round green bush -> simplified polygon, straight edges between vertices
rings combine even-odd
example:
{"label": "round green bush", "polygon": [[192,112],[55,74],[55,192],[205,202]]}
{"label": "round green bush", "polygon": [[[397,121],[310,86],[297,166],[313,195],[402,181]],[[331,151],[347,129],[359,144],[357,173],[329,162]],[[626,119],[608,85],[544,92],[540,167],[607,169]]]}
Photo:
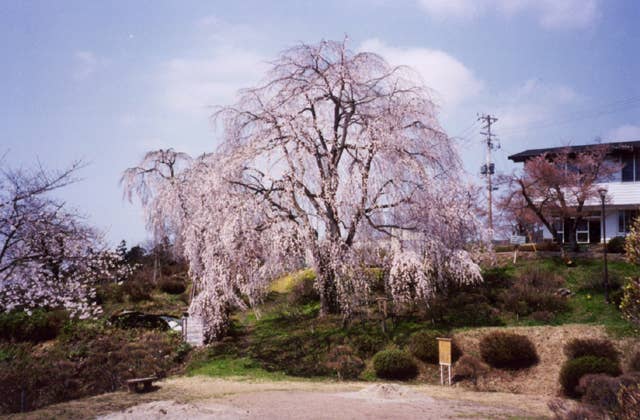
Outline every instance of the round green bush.
{"label": "round green bush", "polygon": [[517,369],[526,368],[538,363],[539,359],[535,347],[527,336],[504,332],[493,332],[483,337],[480,343],[480,351],[482,359],[492,367],[508,369]]}
{"label": "round green bush", "polygon": [[567,360],[561,368],[559,380],[565,394],[570,397],[580,397],[582,392],[578,389],[579,381],[584,375],[591,374],[606,374],[612,376],[618,376],[621,372],[618,362],[607,358],[591,356],[585,356],[574,359]]}
{"label": "round green bush", "polygon": [[[417,358],[425,363],[439,364],[439,354],[437,338],[440,337],[447,337],[447,334],[441,332],[430,330],[432,331],[420,331],[415,333],[410,337],[409,344],[409,351]],[[452,340],[452,354],[453,362],[457,361],[462,354],[460,349],[455,340]]]}
{"label": "round green bush", "polygon": [[621,236],[617,236],[608,241],[607,245],[607,251],[613,253],[624,253],[625,251],[625,238]]}
{"label": "round green bush", "polygon": [[377,353],[373,358],[373,365],[375,373],[379,378],[395,380],[406,380],[415,378],[418,373],[418,368],[411,355],[404,351],[398,350],[384,350]]}
{"label": "round green bush", "polygon": [[591,356],[605,358],[615,361],[619,361],[619,354],[611,341],[606,339],[584,338],[575,338],[568,342],[564,347],[564,352],[568,359],[575,359],[580,357]]}

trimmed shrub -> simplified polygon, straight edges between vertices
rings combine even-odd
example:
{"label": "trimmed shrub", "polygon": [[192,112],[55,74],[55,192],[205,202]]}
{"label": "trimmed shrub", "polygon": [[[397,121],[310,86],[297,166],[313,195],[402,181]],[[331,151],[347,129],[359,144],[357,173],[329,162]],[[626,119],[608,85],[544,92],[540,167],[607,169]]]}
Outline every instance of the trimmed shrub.
{"label": "trimmed shrub", "polygon": [[[439,354],[437,338],[440,337],[445,337],[448,335],[441,332],[430,330],[432,331],[420,331],[415,333],[410,337],[409,344],[409,351],[417,358],[425,362],[435,364],[439,364]],[[455,340],[452,340],[452,354],[453,362],[459,359],[462,353]]]}
{"label": "trimmed shrub", "polygon": [[23,342],[21,341],[38,342],[45,341],[57,337],[62,328],[69,318],[67,313],[61,310],[53,311],[47,311],[43,309],[33,310],[31,315],[21,311],[14,311],[7,313],[0,313],[0,340],[14,341]]}
{"label": "trimmed shrub", "polygon": [[565,362],[561,369],[559,380],[565,394],[570,397],[580,397],[581,393],[578,387],[580,379],[585,375],[590,374],[604,374],[612,376],[618,376],[621,372],[617,362],[607,358],[591,356],[586,356],[572,359]]}
{"label": "trimmed shrub", "polygon": [[353,349],[345,345],[335,347],[328,353],[328,360],[326,363],[327,368],[328,368],[335,373],[339,380],[348,379],[356,379],[363,370],[365,365],[362,360],[355,355]]}
{"label": "trimmed shrub", "polygon": [[640,351],[635,351],[630,358],[628,363],[627,370],[631,372],[640,372]]}
{"label": "trimmed shrub", "polygon": [[615,348],[612,342],[606,339],[580,338],[576,338],[568,342],[564,347],[564,353],[568,359],[574,359],[587,356],[591,356],[610,359],[611,360],[617,362],[619,361],[619,353]]}
{"label": "trimmed shrub", "polygon": [[610,376],[603,374],[588,374],[581,377],[576,391],[582,394],[581,402],[592,405],[606,411],[614,410],[617,406],[617,395],[620,385],[619,380]]}
{"label": "trimmed shrub", "polygon": [[517,369],[526,368],[538,363],[539,359],[535,347],[528,337],[521,335],[505,332],[493,332],[483,337],[480,343],[480,350],[482,359],[491,366],[498,368],[511,369]]}
{"label": "trimmed shrub", "polygon": [[479,377],[488,372],[489,368],[479,360],[472,356],[468,355],[463,355],[454,366],[453,373],[455,382],[463,380],[471,380],[475,386]]}
{"label": "trimmed shrub", "polygon": [[621,236],[617,236],[608,241],[607,245],[607,251],[613,253],[624,253],[625,251],[625,238]]}
{"label": "trimmed shrub", "polygon": [[184,281],[176,278],[165,278],[159,283],[159,287],[162,292],[169,294],[175,295],[179,295],[185,292],[186,288]]}
{"label": "trimmed shrub", "polygon": [[406,380],[415,378],[419,372],[416,364],[409,353],[399,350],[393,349],[391,350],[384,350],[377,353],[373,358],[373,366],[376,374],[379,378],[395,380]]}

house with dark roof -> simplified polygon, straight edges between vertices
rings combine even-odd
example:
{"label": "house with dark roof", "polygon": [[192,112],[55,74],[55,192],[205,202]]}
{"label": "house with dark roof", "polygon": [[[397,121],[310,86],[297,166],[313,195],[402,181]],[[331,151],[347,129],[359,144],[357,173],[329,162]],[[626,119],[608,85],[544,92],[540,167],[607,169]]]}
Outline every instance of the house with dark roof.
{"label": "house with dark roof", "polygon": [[[607,158],[621,164],[622,168],[613,178],[600,184],[607,190],[607,198],[604,221],[607,241],[617,236],[624,236],[628,233],[633,219],[637,216],[640,205],[640,141],[605,143],[611,148]],[[578,243],[597,243],[603,240],[603,230],[601,224],[601,206],[599,201],[586,202],[584,220],[580,223],[576,232],[576,239]],[[531,149],[509,156],[510,160],[517,163],[523,163],[532,158],[545,154],[553,155],[553,153],[568,149],[577,153],[590,150],[598,145],[583,145],[536,149]],[[569,242],[564,236],[564,231],[562,221],[558,220],[556,225],[558,232],[557,242]],[[543,229],[543,238],[552,239],[551,234],[547,229]]]}

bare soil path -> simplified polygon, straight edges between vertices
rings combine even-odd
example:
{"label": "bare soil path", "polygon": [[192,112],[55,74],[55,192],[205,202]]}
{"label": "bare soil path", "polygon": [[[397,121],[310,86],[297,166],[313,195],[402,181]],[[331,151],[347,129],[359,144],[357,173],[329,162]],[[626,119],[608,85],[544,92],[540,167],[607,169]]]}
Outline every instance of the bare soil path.
{"label": "bare soil path", "polygon": [[242,419],[386,419],[394,418],[413,419],[548,418],[551,414],[546,405],[550,397],[496,392],[488,393],[475,392],[455,387],[442,387],[430,385],[401,385],[393,383],[355,383],[339,382],[226,380],[203,377],[179,377],[160,382],[157,391],[145,394],[135,394],[117,392],[55,405],[34,412],[11,416],[11,418],[101,418],[106,420],[125,419]]}

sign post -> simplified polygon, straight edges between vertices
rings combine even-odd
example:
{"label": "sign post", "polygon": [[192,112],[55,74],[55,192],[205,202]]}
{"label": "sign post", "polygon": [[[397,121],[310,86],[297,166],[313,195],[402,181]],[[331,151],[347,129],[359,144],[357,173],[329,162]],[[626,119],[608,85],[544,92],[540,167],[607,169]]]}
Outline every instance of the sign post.
{"label": "sign post", "polygon": [[526,243],[526,238],[525,236],[517,235],[512,235],[510,239],[510,244],[515,245],[514,249],[514,253],[513,262],[515,264],[517,260],[517,255],[519,248],[519,246]]}
{"label": "sign post", "polygon": [[448,370],[448,383],[451,387],[451,375],[452,355],[451,338],[437,338],[438,342],[440,371],[441,385],[444,385],[444,367],[446,366]]}

